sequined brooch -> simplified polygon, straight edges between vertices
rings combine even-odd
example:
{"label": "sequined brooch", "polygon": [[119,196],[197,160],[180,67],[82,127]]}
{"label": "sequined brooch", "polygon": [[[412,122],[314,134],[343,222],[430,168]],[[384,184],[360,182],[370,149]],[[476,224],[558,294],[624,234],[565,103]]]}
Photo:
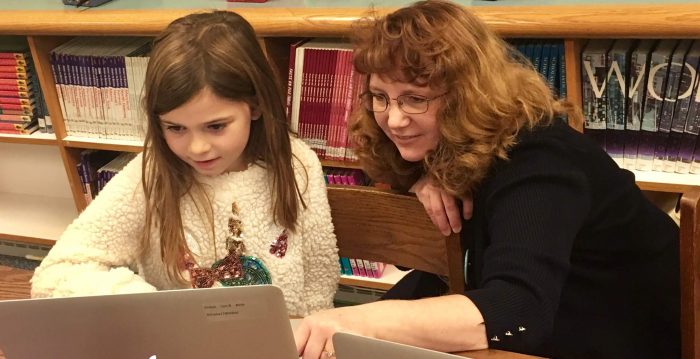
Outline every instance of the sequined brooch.
{"label": "sequined brooch", "polygon": [[[222,286],[234,286],[268,284],[272,284],[270,273],[261,260],[253,256],[245,255],[245,246],[241,239],[243,234],[242,223],[239,218],[239,211],[237,205],[232,203],[232,215],[229,219],[228,226],[229,234],[226,239],[228,254],[223,258],[214,262],[210,268],[198,268],[189,254],[185,255],[185,266],[190,274],[192,288],[210,288],[218,281]],[[284,244],[279,247],[283,257],[287,247],[285,230],[280,237],[284,236]]]}

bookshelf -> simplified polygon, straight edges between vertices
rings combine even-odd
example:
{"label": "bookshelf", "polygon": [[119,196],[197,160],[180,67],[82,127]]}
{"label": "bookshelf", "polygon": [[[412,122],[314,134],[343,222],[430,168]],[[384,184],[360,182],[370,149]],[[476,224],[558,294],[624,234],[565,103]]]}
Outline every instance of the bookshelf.
{"label": "bookshelf", "polygon": [[[39,142],[38,145],[30,142],[0,143],[0,167],[2,171],[0,177],[0,239],[39,244],[52,244],[77,215],[77,211],[70,190],[58,148],[48,142]],[[45,140],[56,142],[55,138]]]}
{"label": "bookshelf", "polygon": [[341,275],[340,281],[339,283],[343,285],[371,288],[382,290],[388,290],[397,282],[406,275],[409,271],[402,271],[392,265],[387,265],[384,270],[382,277],[378,278],[373,278],[345,275]]}
{"label": "bookshelf", "polygon": [[[96,35],[109,36],[155,36],[172,20],[193,12],[209,9],[224,9],[235,10],[247,19],[257,31],[264,49],[286,84],[289,44],[301,37],[343,37],[350,33],[353,21],[366,15],[371,0],[347,0],[339,7],[331,0],[278,0],[260,4],[250,3],[231,3],[220,0],[205,0],[195,3],[185,0],[155,1],[119,0],[91,10],[64,6],[56,0],[34,0],[4,5],[0,13],[0,37],[7,35],[27,36],[38,76],[55,129],[55,135],[38,135],[24,136],[0,135],[0,165],[12,155],[34,165],[23,169],[22,176],[54,182],[51,193],[32,191],[29,184],[4,186],[3,182],[20,177],[17,161],[10,167],[0,166],[0,238],[32,243],[54,240],[86,204],[75,168],[81,149],[92,149],[139,152],[143,144],[132,141],[102,140],[67,136],[60,105],[49,63],[49,51],[76,36]],[[613,5],[575,0],[503,0],[496,2],[462,0],[456,2],[468,6],[502,36],[512,38],[563,38],[565,48],[567,95],[575,103],[581,102],[580,51],[585,40],[593,38],[696,38],[700,36],[700,3],[653,4],[649,1],[635,0]],[[642,189],[665,192],[684,192],[691,188],[700,186],[700,176],[645,172],[635,172],[637,180]],[[407,0],[388,1],[390,8],[376,8],[380,15],[413,1]],[[324,166],[358,168],[358,164],[323,160]],[[387,285],[362,278],[362,284],[380,288]],[[390,270],[380,281],[390,280],[394,276]],[[343,278],[341,281],[358,283],[356,279]]]}

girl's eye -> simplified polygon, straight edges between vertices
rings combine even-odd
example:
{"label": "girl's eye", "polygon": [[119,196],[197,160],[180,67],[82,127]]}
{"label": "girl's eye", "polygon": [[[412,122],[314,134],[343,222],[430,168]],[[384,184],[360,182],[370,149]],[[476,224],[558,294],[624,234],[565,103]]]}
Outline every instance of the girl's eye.
{"label": "girl's eye", "polygon": [[184,127],[183,126],[173,125],[168,125],[167,127],[166,125],[166,130],[170,132],[176,133],[180,133],[184,131]]}
{"label": "girl's eye", "polygon": [[214,131],[218,131],[224,129],[226,126],[226,124],[221,123],[219,124],[212,124],[208,126],[209,129]]}

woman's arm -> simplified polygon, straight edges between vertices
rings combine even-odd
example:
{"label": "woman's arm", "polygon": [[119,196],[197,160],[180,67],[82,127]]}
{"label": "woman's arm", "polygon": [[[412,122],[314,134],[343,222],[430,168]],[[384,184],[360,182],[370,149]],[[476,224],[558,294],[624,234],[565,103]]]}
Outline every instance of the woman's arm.
{"label": "woman's arm", "polygon": [[36,270],[32,279],[32,297],[56,297],[134,292],[155,291],[154,287],[147,283],[130,269],[136,267],[138,251],[144,224],[144,198],[140,184],[141,156],[136,156],[118,175],[114,177],[95,199],[66,230]]}
{"label": "woman's arm", "polygon": [[486,332],[481,314],[474,304],[467,297],[460,295],[447,296],[407,301],[388,300],[350,307],[346,307],[320,312],[305,318],[295,332],[297,348],[303,359],[311,359],[322,358],[322,351],[333,351],[332,336],[335,332],[345,332],[447,352],[482,349],[487,348]]}
{"label": "woman's arm", "polygon": [[473,207],[473,202],[472,198],[462,198],[462,215],[460,216],[458,205],[455,197],[446,193],[444,190],[432,183],[429,177],[423,176],[411,187],[410,192],[413,192],[425,208],[434,225],[446,236],[452,232],[459,233],[462,227],[462,218],[469,219],[472,217]]}

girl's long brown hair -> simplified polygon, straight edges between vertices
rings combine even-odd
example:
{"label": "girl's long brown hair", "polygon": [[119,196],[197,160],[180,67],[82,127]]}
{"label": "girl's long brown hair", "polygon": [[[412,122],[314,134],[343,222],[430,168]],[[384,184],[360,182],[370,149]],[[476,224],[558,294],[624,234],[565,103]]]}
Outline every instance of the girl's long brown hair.
{"label": "girl's long brown hair", "polygon": [[359,21],[353,29],[354,51],[354,65],[359,73],[367,75],[380,74],[395,80],[429,86],[447,93],[437,117],[442,138],[437,147],[421,162],[414,163],[403,160],[395,146],[376,123],[373,113],[358,107],[353,116],[350,129],[356,143],[356,150],[363,166],[371,177],[405,190],[426,173],[451,194],[461,197],[467,196],[484,177],[496,158],[506,158],[508,149],[514,144],[517,133],[523,127],[531,128],[539,124],[547,124],[557,115],[568,113],[571,121],[581,121],[581,116],[569,102],[556,100],[542,77],[520,58],[513,56],[516,52],[475,16],[462,7],[445,1],[421,1],[380,18],[371,16]]}
{"label": "girl's long brown hair", "polygon": [[206,87],[219,97],[235,101],[243,101],[261,113],[260,119],[251,122],[250,136],[243,154],[247,163],[257,163],[265,166],[270,174],[274,218],[275,222],[294,231],[301,206],[305,207],[293,170],[292,153],[281,88],[275,72],[269,64],[249,23],[234,12],[216,11],[189,15],[174,21],[155,39],[146,74],[144,105],[147,113],[148,121],[143,157],[142,176],[146,202],[146,228],[142,244],[142,251],[149,250],[154,228],[160,236],[160,254],[171,279],[182,280],[181,263],[183,257],[189,250],[185,241],[180,206],[181,199],[189,196],[196,205],[202,218],[206,219],[211,229],[211,240],[215,238],[211,202],[191,167],[176,156],[166,144],[159,117],[186,103]]}

